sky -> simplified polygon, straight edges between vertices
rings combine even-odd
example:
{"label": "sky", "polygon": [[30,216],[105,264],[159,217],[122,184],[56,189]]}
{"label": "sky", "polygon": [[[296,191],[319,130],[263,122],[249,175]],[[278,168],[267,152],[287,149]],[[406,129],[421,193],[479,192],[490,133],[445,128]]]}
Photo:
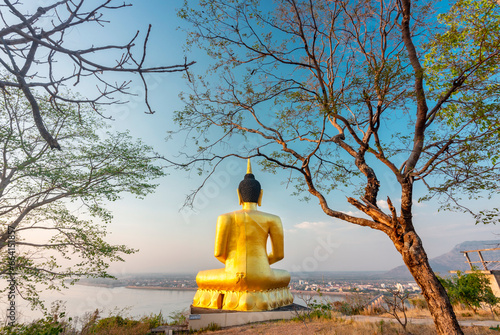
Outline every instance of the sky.
{"label": "sky", "polygon": [[[108,205],[115,217],[108,227],[110,242],[140,249],[136,254],[124,256],[126,262],[113,264],[109,271],[118,275],[137,273],[195,273],[200,270],[223,267],[213,256],[216,219],[218,215],[239,209],[236,188],[246,172],[246,160],[231,159],[225,162],[201,192],[192,209],[182,207],[185,198],[202,180],[195,174],[169,170],[169,175],[159,180],[157,191],[142,200],[129,196]],[[261,210],[281,217],[285,233],[285,258],[273,266],[294,272],[307,271],[384,271],[403,264],[401,257],[386,234],[328,217],[323,213],[316,200],[304,202],[291,195],[293,187],[282,183],[283,175],[273,175],[259,170],[255,161],[253,172],[262,185],[264,195]],[[83,42],[93,35],[92,44],[126,41],[138,29],[145,33],[150,22],[152,26],[147,62],[151,66],[183,63],[185,58],[198,62],[190,69],[197,74],[203,74],[209,61],[203,53],[193,50],[188,54],[182,49],[186,34],[178,27],[186,24],[176,16],[176,9],[182,6],[182,0],[132,0],[133,7],[117,11],[109,16],[111,23],[104,28],[89,30],[83,27],[72,29],[70,37]],[[174,157],[185,143],[181,140],[165,141],[166,131],[176,129],[171,120],[174,111],[182,109],[179,92],[189,90],[181,74],[166,74],[149,77],[151,103],[156,114],[146,116],[139,77],[132,83],[131,90],[138,93],[138,97],[128,97],[129,103],[108,108],[106,112],[114,117],[111,129],[122,130],[129,129],[132,135],[141,138],[165,156]],[[450,250],[457,244],[467,240],[486,240],[499,239],[499,227],[475,225],[472,217],[462,214],[438,211],[434,203],[416,204],[414,208],[414,222],[429,257],[435,257]],[[349,213],[361,215],[341,194],[334,197],[333,208]],[[91,87],[79,86],[80,93],[85,94]],[[384,208],[387,203],[381,202],[379,207]],[[481,202],[483,207],[489,203]]]}

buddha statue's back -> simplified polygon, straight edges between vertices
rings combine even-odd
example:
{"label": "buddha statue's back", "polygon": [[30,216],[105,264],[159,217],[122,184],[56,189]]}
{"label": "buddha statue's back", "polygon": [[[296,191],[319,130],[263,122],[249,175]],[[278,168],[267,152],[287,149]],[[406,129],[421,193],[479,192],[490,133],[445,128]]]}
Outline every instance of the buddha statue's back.
{"label": "buddha statue's back", "polygon": [[[238,195],[243,209],[219,216],[217,223],[214,256],[224,264],[225,268],[201,271],[198,274],[196,280],[199,288],[194,299],[193,306],[199,307],[244,310],[267,310],[293,303],[293,298],[288,289],[290,274],[283,270],[272,269],[270,265],[284,258],[284,240],[282,223],[278,216],[256,210],[262,198],[262,191],[259,183],[255,180],[249,163],[247,174],[238,189]],[[267,238],[271,239],[271,253],[267,253]]]}

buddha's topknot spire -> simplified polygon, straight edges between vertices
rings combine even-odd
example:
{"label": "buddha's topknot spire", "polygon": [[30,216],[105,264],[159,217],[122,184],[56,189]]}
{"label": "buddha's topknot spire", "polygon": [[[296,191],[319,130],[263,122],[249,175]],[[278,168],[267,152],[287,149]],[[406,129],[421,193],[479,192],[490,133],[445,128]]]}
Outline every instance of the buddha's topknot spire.
{"label": "buddha's topknot spire", "polygon": [[252,172],[251,163],[249,158],[247,164],[247,171],[243,179],[240,183],[238,188],[242,202],[253,202],[258,203],[259,196],[261,191],[261,186],[259,182],[255,178]]}

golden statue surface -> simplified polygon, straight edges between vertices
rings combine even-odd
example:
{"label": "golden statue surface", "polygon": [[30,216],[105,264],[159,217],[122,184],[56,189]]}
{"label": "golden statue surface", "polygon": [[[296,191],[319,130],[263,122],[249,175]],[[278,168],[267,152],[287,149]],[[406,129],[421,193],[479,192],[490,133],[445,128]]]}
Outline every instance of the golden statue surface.
{"label": "golden statue surface", "polygon": [[[291,275],[285,270],[272,269],[270,265],[284,258],[284,240],[283,229],[280,218],[274,215],[257,210],[257,206],[261,204],[262,192],[259,182],[253,177],[249,160],[247,173],[238,188],[238,197],[243,209],[219,216],[217,221],[214,256],[225,265],[225,268],[200,271],[196,278],[198,288],[193,301],[193,307],[246,311],[265,311],[291,304],[293,299],[288,287]],[[268,254],[266,249],[268,237],[270,238],[272,251]]]}

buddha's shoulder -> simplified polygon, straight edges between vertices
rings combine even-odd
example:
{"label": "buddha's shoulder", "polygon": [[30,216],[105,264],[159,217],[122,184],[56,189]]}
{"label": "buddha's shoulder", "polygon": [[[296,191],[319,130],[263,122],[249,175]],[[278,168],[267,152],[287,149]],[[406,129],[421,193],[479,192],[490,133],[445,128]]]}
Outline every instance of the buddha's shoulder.
{"label": "buddha's shoulder", "polygon": [[269,213],[260,211],[255,211],[260,215],[266,217],[273,218],[275,220],[280,220],[280,217],[274,214]]}
{"label": "buddha's shoulder", "polygon": [[259,217],[263,217],[268,218],[274,220],[280,220],[279,216],[269,213],[261,211],[255,210],[251,211],[243,210],[238,210],[236,211],[235,211],[219,215],[219,218],[227,218],[227,219],[245,215],[247,215]]}

